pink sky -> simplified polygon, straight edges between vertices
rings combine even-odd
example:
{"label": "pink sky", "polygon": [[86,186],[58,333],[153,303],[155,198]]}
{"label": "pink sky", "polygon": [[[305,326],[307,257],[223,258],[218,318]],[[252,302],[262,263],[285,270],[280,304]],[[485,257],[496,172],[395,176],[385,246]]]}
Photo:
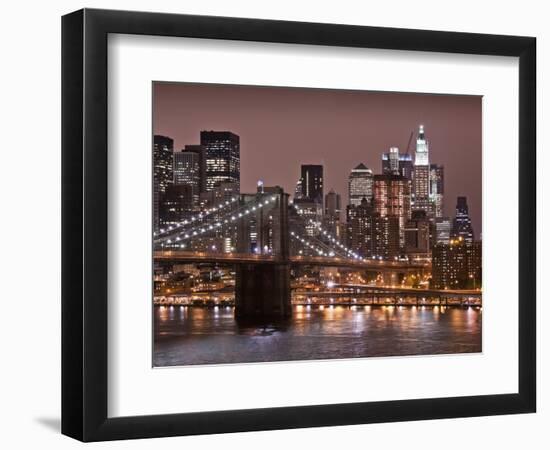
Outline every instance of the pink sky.
{"label": "pink sky", "polygon": [[[388,151],[390,146],[397,146],[404,153],[411,131],[417,130],[419,124],[424,124],[426,136],[430,143],[430,162],[445,165],[445,214],[453,217],[457,195],[467,196],[475,234],[479,236],[481,229],[481,96],[388,93],[360,91],[175,83],[153,83],[153,132],[174,138],[174,150],[180,150],[184,145],[199,143],[200,130],[228,130],[240,135],[241,151],[241,192],[255,192],[257,180],[262,179],[266,185],[279,185],[292,195],[300,172],[300,164],[324,164],[325,194],[332,188],[342,195],[343,204],[347,204],[347,181],[350,170],[362,162],[376,173],[381,173],[381,154]],[[414,158],[414,140],[410,149]]]}

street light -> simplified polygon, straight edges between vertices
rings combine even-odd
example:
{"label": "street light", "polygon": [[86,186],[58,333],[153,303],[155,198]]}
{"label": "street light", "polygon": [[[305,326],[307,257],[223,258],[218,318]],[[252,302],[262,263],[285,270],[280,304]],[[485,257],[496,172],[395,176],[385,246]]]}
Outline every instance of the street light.
{"label": "street light", "polygon": [[471,279],[473,279],[473,288],[475,291],[476,287],[476,283],[475,276],[472,274],[470,274],[469,277]]}

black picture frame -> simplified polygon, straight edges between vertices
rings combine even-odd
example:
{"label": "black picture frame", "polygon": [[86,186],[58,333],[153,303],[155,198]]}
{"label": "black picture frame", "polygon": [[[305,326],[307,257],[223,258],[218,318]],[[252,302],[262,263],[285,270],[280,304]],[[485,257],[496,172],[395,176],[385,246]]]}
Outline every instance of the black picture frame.
{"label": "black picture frame", "polygon": [[[233,18],[84,9],[62,17],[62,433],[83,441],[91,441],[356,424],[535,412],[536,404],[536,95],[536,38],[528,37],[447,32]],[[287,407],[109,418],[107,414],[108,387],[107,374],[107,193],[107,38],[110,33],[301,44],[490,55],[519,56],[519,291],[509,293],[519,297],[519,379],[518,392],[506,394]]]}

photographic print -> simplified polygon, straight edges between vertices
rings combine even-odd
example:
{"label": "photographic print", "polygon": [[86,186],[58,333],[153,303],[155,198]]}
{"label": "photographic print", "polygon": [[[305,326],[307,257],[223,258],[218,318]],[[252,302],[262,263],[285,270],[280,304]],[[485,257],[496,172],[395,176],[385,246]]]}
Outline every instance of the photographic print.
{"label": "photographic print", "polygon": [[153,272],[153,367],[469,353],[482,352],[482,97],[472,96],[307,88],[153,82],[152,178]]}

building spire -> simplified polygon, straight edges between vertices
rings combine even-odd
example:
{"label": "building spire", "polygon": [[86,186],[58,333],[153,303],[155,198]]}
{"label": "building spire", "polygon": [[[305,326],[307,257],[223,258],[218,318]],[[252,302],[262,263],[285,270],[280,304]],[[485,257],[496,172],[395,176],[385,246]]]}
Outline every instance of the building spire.
{"label": "building spire", "polygon": [[425,139],[424,130],[423,124],[419,125],[418,135],[416,143],[415,166],[422,165],[429,165],[429,142]]}

